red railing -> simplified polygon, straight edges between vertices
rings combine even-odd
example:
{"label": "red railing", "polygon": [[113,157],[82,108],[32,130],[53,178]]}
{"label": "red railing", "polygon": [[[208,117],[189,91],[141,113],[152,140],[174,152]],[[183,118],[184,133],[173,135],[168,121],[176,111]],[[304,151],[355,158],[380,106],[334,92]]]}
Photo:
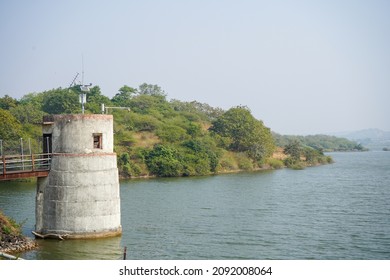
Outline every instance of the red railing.
{"label": "red railing", "polygon": [[52,153],[48,153],[44,154],[18,155],[2,155],[0,162],[0,180],[12,179],[30,177],[38,177],[47,176],[48,171],[50,170]]}

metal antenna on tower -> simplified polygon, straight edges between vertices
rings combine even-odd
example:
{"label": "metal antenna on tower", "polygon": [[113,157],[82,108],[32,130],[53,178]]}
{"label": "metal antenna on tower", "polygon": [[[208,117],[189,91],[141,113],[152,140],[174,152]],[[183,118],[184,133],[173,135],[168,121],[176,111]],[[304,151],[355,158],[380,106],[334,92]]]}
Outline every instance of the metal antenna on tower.
{"label": "metal antenna on tower", "polygon": [[82,56],[82,85],[84,85],[84,62],[83,53]]}
{"label": "metal antenna on tower", "polygon": [[75,80],[76,82],[76,80],[79,75],[79,73],[76,73],[76,74],[71,83],[69,87],[75,86],[76,84]]}
{"label": "metal antenna on tower", "polygon": [[89,92],[89,87],[93,86],[91,82],[89,85],[84,85],[84,59],[82,54],[82,84],[81,82],[80,88],[82,92],[79,96],[79,101],[82,105],[82,114],[84,114],[85,108],[85,104],[87,101],[86,91],[87,92]]}

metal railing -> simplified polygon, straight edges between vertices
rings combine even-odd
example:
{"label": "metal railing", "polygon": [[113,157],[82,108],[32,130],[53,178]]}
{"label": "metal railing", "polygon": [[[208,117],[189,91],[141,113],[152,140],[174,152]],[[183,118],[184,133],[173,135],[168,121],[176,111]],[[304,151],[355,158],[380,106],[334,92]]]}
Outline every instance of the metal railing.
{"label": "metal railing", "polygon": [[50,170],[52,154],[50,153],[46,153],[44,154],[18,155],[3,155],[0,160],[0,174],[3,175],[14,173],[30,172],[39,171],[46,171]]}

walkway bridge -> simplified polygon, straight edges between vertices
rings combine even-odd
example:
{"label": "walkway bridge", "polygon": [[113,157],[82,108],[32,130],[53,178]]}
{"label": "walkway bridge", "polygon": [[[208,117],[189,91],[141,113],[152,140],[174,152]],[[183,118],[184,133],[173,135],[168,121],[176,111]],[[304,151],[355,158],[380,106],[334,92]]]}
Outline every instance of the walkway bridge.
{"label": "walkway bridge", "polygon": [[5,155],[1,156],[0,163],[0,181],[5,180],[17,179],[33,177],[44,177],[48,176],[51,164],[52,153],[43,153],[41,154],[19,155]]}

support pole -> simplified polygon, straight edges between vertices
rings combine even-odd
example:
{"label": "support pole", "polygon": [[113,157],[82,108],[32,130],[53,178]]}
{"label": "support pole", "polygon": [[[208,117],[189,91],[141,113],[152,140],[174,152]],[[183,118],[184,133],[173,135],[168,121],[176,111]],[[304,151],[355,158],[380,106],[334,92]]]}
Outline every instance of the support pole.
{"label": "support pole", "polygon": [[5,157],[6,156],[2,155],[3,167],[3,174],[5,177],[6,173],[6,162]]}
{"label": "support pole", "polygon": [[32,155],[31,146],[31,140],[29,137],[28,141],[29,145],[29,151],[30,155]]}
{"label": "support pole", "polygon": [[46,153],[49,154],[50,153],[49,146],[49,137],[46,137],[46,149],[47,147]]}
{"label": "support pole", "polygon": [[22,168],[24,171],[24,157],[23,152],[24,154],[23,149],[23,138],[20,138],[21,144],[21,154]]}
{"label": "support pole", "polygon": [[35,155],[31,154],[32,169],[32,171],[35,171],[34,157],[34,156]]}

